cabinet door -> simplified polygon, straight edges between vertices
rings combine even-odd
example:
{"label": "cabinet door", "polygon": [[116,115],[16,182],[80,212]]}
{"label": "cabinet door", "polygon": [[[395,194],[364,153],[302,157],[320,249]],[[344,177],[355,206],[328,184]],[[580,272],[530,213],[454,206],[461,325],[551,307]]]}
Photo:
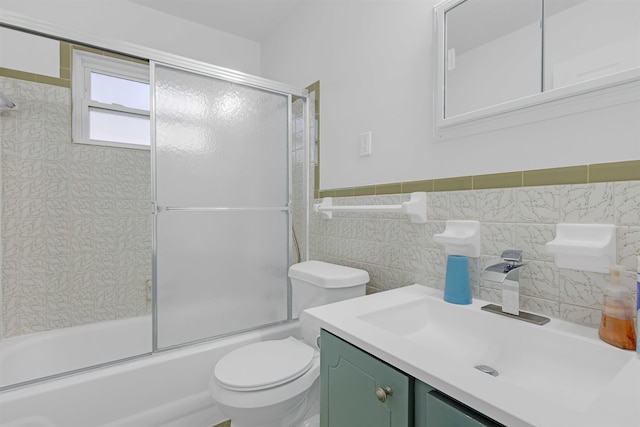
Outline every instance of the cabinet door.
{"label": "cabinet door", "polygon": [[437,390],[423,383],[416,381],[415,386],[415,427],[500,427],[502,425],[451,398]]}
{"label": "cabinet door", "polygon": [[[412,396],[410,377],[348,343],[323,330],[321,334],[321,414],[320,423],[321,427],[408,427],[412,418],[410,411],[410,403]],[[390,394],[385,397],[384,391],[390,388]],[[382,392],[382,396],[375,395],[378,387],[378,393]]]}

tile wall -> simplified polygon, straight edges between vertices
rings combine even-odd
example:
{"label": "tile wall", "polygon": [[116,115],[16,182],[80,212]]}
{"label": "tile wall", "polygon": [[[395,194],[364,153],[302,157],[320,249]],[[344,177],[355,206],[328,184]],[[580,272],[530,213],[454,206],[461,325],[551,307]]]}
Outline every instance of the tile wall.
{"label": "tile wall", "polygon": [[[524,250],[524,261],[528,264],[521,276],[521,309],[592,326],[598,326],[604,288],[608,282],[608,275],[557,268],[553,258],[545,250],[545,243],[555,238],[555,224],[560,222],[579,223],[608,223],[617,225],[617,262],[626,266],[627,270],[622,283],[636,294],[636,256],[640,255],[640,180],[583,184],[523,187],[480,190],[428,192],[427,224],[411,224],[406,216],[382,213],[334,213],[334,220],[324,220],[312,212],[310,222],[310,258],[366,269],[372,277],[367,292],[377,292],[416,283],[442,289],[444,285],[446,258],[441,246],[433,242],[432,235],[444,231],[446,220],[465,219],[479,220],[481,224],[481,257],[469,260],[474,297],[500,304],[501,294],[499,285],[479,279],[481,269],[494,263],[503,250],[513,248]],[[398,204],[409,199],[409,194],[383,195],[334,198],[334,204]]]}
{"label": "tile wall", "polygon": [[135,316],[150,313],[150,303],[147,298],[146,283],[151,277],[150,151],[75,144],[71,142],[70,88],[0,76],[0,89],[17,105],[17,109],[0,113],[2,204],[1,220],[2,250],[2,338],[71,326]]}
{"label": "tile wall", "polygon": [[[305,231],[305,220],[304,209],[306,204],[304,196],[304,163],[305,159],[304,146],[304,104],[302,100],[298,99],[293,102],[292,109],[292,128],[292,186],[291,193],[292,201],[291,212],[293,229],[295,234],[291,236],[290,247],[290,264],[298,263],[304,256],[304,251],[305,243],[304,239]],[[309,103],[310,117],[314,117],[315,107],[315,93],[311,91],[309,98]],[[310,194],[313,194],[313,185],[311,184]]]}

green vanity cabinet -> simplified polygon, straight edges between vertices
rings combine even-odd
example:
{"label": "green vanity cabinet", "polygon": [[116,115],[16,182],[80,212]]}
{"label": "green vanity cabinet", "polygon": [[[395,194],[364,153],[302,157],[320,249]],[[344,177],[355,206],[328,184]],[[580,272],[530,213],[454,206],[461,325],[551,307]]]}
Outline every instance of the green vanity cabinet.
{"label": "green vanity cabinet", "polygon": [[413,418],[412,409],[413,403],[412,378],[361,350],[323,330],[321,334],[321,374],[320,427],[411,427]]}
{"label": "green vanity cabinet", "polygon": [[415,394],[415,427],[500,427],[502,425],[494,421],[453,399],[428,385],[416,380],[414,388]]}
{"label": "green vanity cabinet", "polygon": [[505,427],[420,381],[402,372],[362,350],[322,329],[320,343],[321,355],[320,427]]}

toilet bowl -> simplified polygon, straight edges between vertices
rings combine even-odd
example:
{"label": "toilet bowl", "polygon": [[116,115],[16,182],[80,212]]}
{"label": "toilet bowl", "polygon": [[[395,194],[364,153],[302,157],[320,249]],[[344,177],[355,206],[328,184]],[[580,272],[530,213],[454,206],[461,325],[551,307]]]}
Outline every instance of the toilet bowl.
{"label": "toilet bowl", "polygon": [[[319,391],[320,356],[316,340],[320,332],[319,328],[310,325],[303,317],[300,321],[302,339],[291,337],[280,340],[272,340],[255,343],[234,350],[221,358],[216,365],[209,384],[209,391],[221,412],[232,420],[231,427],[319,427]],[[291,279],[294,314],[297,318],[304,309],[363,295],[369,278],[367,271],[316,261],[308,261],[290,266],[289,275]]]}
{"label": "toilet bowl", "polygon": [[[298,426],[311,417],[319,391],[319,352],[296,338],[290,337],[285,339],[260,342],[243,347],[224,356],[217,364],[210,382],[209,389],[221,412],[231,419],[234,427],[271,427]],[[309,350],[294,349],[294,343]],[[288,354],[293,350],[295,355]]]}

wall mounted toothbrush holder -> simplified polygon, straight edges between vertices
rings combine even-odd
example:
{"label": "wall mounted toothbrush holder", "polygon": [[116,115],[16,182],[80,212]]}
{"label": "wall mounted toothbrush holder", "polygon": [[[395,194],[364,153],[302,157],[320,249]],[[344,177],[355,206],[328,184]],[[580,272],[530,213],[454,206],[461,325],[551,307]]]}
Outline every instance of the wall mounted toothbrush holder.
{"label": "wall mounted toothbrush holder", "polygon": [[616,227],[612,224],[577,224],[561,223],[556,225],[556,238],[552,241],[545,244],[547,252],[554,254],[556,265],[561,268],[603,273],[607,273],[609,265],[616,264]]}
{"label": "wall mounted toothbrush holder", "polygon": [[447,255],[461,255],[471,257],[480,257],[480,224],[478,221],[466,220],[450,220],[446,222],[444,233],[434,234],[433,237],[435,242],[444,245],[444,250]]}
{"label": "wall mounted toothbrush holder", "polygon": [[426,223],[426,192],[415,192],[410,194],[410,200],[399,205],[363,205],[341,206],[333,205],[333,199],[330,197],[323,198],[321,202],[313,205],[313,211],[321,213],[323,219],[332,219],[332,212],[392,212],[403,213],[407,215],[412,223]]}

